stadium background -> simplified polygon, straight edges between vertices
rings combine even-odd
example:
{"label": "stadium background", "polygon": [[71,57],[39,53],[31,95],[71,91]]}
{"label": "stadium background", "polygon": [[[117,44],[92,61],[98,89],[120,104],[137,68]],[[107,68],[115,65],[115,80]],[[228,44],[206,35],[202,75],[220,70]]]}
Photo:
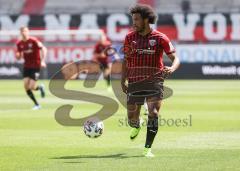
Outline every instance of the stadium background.
{"label": "stadium background", "polygon": [[[92,170],[177,170],[239,170],[240,142],[240,84],[239,80],[240,72],[240,0],[235,0],[202,0],[191,0],[187,1],[177,0],[111,0],[107,1],[97,0],[0,0],[0,170]],[[166,99],[160,113],[163,119],[169,121],[169,125],[161,126],[153,146],[153,153],[157,156],[149,160],[140,156],[142,152],[145,139],[146,127],[142,129],[138,138],[134,143],[129,141],[129,127],[126,122],[126,108],[119,104],[119,109],[114,115],[104,121],[105,130],[102,136],[96,139],[90,139],[83,134],[82,127],[63,126],[55,120],[55,112],[61,105],[71,104],[73,108],[70,114],[74,119],[90,115],[94,112],[101,109],[102,105],[78,100],[73,100],[55,97],[49,90],[49,82],[52,75],[68,62],[82,60],[91,60],[93,48],[97,40],[96,35],[66,36],[67,30],[85,30],[100,29],[104,30],[116,49],[121,47],[124,37],[130,28],[130,16],[127,14],[129,7],[137,3],[147,3],[154,7],[159,17],[158,23],[154,27],[168,35],[173,42],[181,61],[181,67],[170,78],[166,80],[165,85],[173,90],[173,96]],[[45,83],[47,94],[46,99],[41,99],[37,91],[35,94],[43,109],[36,111],[31,111],[32,103],[26,95],[23,87],[21,71],[23,65],[17,62],[14,56],[16,37],[10,35],[18,33],[18,28],[23,25],[27,25],[33,30],[54,31],[61,30],[61,35],[36,36],[48,47],[47,68],[42,71],[40,83]],[[67,81],[66,89],[90,93],[86,97],[92,97],[91,93],[95,95],[104,95],[112,100],[117,101],[113,93],[107,91],[106,83],[102,80],[98,81],[95,87],[86,88],[81,80],[85,76],[80,74],[80,79]],[[171,125],[177,119],[191,119],[193,125],[181,126]],[[121,61],[117,60],[114,68],[115,78],[119,78]],[[98,70],[95,64],[86,63],[94,75]],[[142,114],[143,119],[148,118]]]}
{"label": "stadium background", "polygon": [[[239,6],[240,2],[236,0],[230,1],[233,2],[225,6],[224,1],[212,1],[212,2],[192,0],[193,1],[159,1],[155,0],[143,1],[129,1],[125,0],[116,7],[115,1],[111,1],[107,4],[97,1],[73,0],[67,5],[65,1],[49,0],[38,0],[34,2],[30,0],[10,1],[7,2],[0,0],[1,6],[0,25],[1,31],[5,31],[18,30],[20,26],[25,25],[34,30],[64,30],[65,34],[69,30],[83,30],[100,29],[104,30],[108,37],[113,42],[113,46],[117,49],[121,47],[124,37],[130,29],[129,25],[131,21],[127,12],[130,6],[138,2],[143,2],[152,5],[158,13],[159,20],[154,27],[168,35],[175,45],[182,64],[181,69],[170,78],[199,79],[208,79],[225,78],[238,79],[240,74],[240,51],[238,47],[240,40],[240,23]],[[96,35],[59,35],[54,34],[45,36],[37,36],[48,48],[48,58],[47,56],[48,69],[43,71],[42,78],[46,79],[51,77],[65,63],[78,60],[91,60],[94,45],[97,40]],[[0,39],[0,78],[6,79],[17,78],[21,78],[21,67],[15,58],[14,44],[16,41],[16,36],[7,35],[2,33]],[[119,62],[116,62],[113,73],[119,74],[121,71]],[[119,56],[122,57],[122,53],[118,50]],[[98,71],[93,69],[89,73]]]}

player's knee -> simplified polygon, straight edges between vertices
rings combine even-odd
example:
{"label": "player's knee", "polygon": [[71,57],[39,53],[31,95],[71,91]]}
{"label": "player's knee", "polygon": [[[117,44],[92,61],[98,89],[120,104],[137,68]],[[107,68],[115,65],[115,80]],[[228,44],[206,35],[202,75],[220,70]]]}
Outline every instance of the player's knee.
{"label": "player's knee", "polygon": [[128,116],[134,116],[135,114],[138,110],[137,106],[135,105],[129,105],[127,106]]}
{"label": "player's knee", "polygon": [[30,84],[29,87],[29,89],[34,90],[35,90],[35,85],[34,84]]}
{"label": "player's knee", "polygon": [[33,90],[33,86],[30,85],[28,88],[29,90]]}
{"label": "player's knee", "polygon": [[31,90],[31,86],[29,85],[27,85],[27,90]]}
{"label": "player's knee", "polygon": [[156,109],[153,109],[149,110],[149,116],[153,118],[154,118],[158,117],[158,111]]}

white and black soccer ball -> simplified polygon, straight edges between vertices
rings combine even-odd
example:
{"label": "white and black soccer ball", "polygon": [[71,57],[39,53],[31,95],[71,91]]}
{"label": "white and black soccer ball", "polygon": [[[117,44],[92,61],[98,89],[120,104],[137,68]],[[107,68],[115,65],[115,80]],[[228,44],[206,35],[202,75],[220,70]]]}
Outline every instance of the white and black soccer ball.
{"label": "white and black soccer ball", "polygon": [[97,118],[91,118],[87,120],[86,120],[84,124],[84,131],[85,135],[89,137],[90,138],[96,138],[102,135],[104,129],[104,125],[102,121]]}

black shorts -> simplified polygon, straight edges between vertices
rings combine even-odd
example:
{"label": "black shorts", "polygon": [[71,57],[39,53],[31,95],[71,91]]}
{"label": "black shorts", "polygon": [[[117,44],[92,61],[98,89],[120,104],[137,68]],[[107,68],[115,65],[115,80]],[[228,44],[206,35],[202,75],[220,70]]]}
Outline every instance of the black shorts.
{"label": "black shorts", "polygon": [[162,100],[163,98],[163,90],[164,92],[163,86],[163,82],[161,81],[152,82],[150,81],[142,81],[140,82],[132,83],[128,84],[127,102],[127,104],[134,104],[143,105],[145,100],[150,98],[154,100]]}
{"label": "black shorts", "polygon": [[24,78],[28,77],[36,81],[37,81],[40,75],[40,69],[34,69],[28,68],[24,68],[23,71],[23,76]]}
{"label": "black shorts", "polygon": [[105,63],[100,63],[100,69],[103,71],[109,68],[109,65]]}

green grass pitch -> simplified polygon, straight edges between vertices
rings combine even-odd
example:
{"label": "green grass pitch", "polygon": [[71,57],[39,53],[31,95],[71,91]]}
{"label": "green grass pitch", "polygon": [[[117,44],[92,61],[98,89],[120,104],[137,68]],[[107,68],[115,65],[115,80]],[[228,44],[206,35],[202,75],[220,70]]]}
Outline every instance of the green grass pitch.
{"label": "green grass pitch", "polygon": [[[188,119],[191,114],[191,125],[183,126],[161,126],[152,148],[155,158],[145,158],[141,156],[145,142],[146,126],[141,130],[140,134],[134,142],[129,141],[129,135],[130,127],[123,125],[126,114],[126,110],[120,105],[118,112],[110,118],[104,121],[105,129],[103,135],[96,139],[90,139],[84,135],[82,127],[66,127],[57,123],[54,118],[54,113],[57,108],[63,104],[73,104],[72,117],[78,118],[92,113],[101,108],[101,106],[90,103],[60,99],[54,96],[47,90],[47,95],[46,99],[41,99],[38,92],[35,93],[43,108],[38,111],[31,111],[32,103],[26,95],[23,89],[22,81],[11,80],[13,81],[1,80],[0,83],[0,171],[17,170],[47,170],[51,171],[70,170],[110,170],[132,170],[166,170],[177,171],[182,170],[186,171],[195,170],[207,171],[218,170],[240,170],[240,81],[218,80],[210,80],[206,81],[200,80],[169,80],[164,84],[174,90],[174,95],[164,101],[160,114],[164,119]],[[104,95],[115,98],[111,92],[106,91],[105,82],[100,81],[95,88],[90,90],[91,93],[97,93],[104,92]],[[70,81],[66,87],[76,90],[80,89],[84,91],[81,81]],[[45,83],[46,87],[48,86],[48,81],[39,81]]]}

